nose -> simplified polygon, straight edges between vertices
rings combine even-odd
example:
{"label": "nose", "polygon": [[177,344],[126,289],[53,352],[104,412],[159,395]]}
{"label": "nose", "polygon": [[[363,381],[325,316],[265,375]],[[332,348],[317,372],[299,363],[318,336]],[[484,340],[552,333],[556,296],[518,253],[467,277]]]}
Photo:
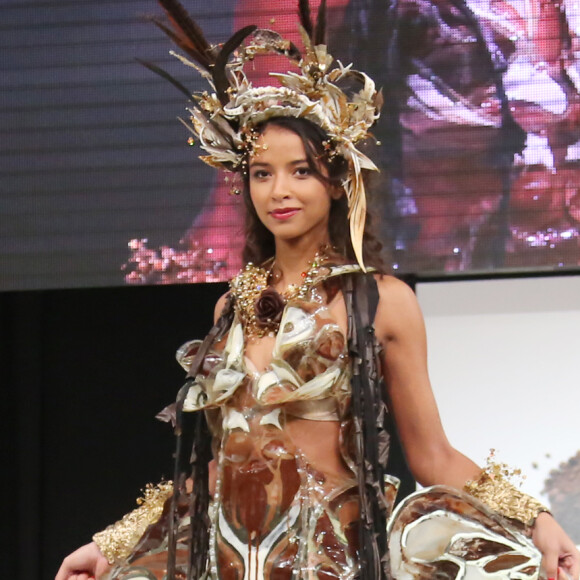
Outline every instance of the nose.
{"label": "nose", "polygon": [[289,181],[287,176],[282,172],[277,172],[273,177],[271,194],[274,201],[280,201],[289,197],[290,192]]}

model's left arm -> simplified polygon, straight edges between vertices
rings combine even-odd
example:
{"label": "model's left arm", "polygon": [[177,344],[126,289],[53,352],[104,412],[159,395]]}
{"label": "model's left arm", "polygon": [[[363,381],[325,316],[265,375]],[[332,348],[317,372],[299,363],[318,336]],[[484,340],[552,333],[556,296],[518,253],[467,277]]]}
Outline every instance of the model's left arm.
{"label": "model's left arm", "polygon": [[[423,486],[442,484],[461,489],[470,481],[479,481],[482,471],[476,464],[451,446],[444,431],[428,376],[426,336],[423,317],[414,293],[406,284],[394,278],[386,276],[377,279],[380,297],[375,320],[375,329],[377,337],[384,349],[383,370],[390,403],[408,464],[416,480]],[[572,542],[549,513],[540,513],[533,526],[533,541],[543,554],[543,566],[549,578],[558,578],[558,567],[562,568],[576,580],[580,572],[580,555]]]}

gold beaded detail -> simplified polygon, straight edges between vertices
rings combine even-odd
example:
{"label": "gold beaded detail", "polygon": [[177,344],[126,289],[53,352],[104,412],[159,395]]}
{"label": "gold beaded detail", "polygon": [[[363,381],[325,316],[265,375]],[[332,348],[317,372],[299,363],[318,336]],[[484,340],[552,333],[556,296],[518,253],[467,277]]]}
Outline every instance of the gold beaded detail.
{"label": "gold beaded detail", "polygon": [[517,477],[522,477],[520,469],[510,469],[506,464],[493,462],[493,449],[490,457],[487,461],[487,464],[475,481],[468,481],[464,487],[465,491],[504,517],[520,522],[526,526],[532,526],[540,513],[549,511],[543,504],[534,498],[524,493],[511,483],[510,479]]}
{"label": "gold beaded detail", "polygon": [[231,292],[235,296],[236,311],[241,322],[246,332],[250,336],[256,336],[261,337],[268,333],[270,329],[265,328],[258,325],[255,314],[255,301],[264,289],[268,287],[269,270],[256,266],[250,262],[245,267],[230,283]]}
{"label": "gold beaded detail", "polygon": [[148,527],[159,520],[163,511],[164,502],[173,494],[173,483],[169,481],[154,485],[149,483],[145,488],[143,497],[136,500],[139,507],[127,514],[120,520],[93,536],[93,540],[109,563],[113,565],[126,559],[136,546]]}
{"label": "gold beaded detail", "polygon": [[269,286],[274,276],[275,261],[271,260],[267,261],[263,266],[256,266],[252,263],[248,263],[244,268],[230,283],[231,292],[235,298],[236,312],[247,336],[260,338],[268,334],[277,332],[279,327],[279,320],[269,318],[265,319],[256,315],[257,304],[261,297],[265,296],[264,291],[278,297],[282,309],[289,300],[296,300],[313,299],[317,301],[322,301],[321,297],[316,293],[315,288],[330,272],[330,268],[323,266],[329,258],[321,252],[317,252],[307,271],[302,273],[303,281],[300,286],[290,285],[281,295]]}

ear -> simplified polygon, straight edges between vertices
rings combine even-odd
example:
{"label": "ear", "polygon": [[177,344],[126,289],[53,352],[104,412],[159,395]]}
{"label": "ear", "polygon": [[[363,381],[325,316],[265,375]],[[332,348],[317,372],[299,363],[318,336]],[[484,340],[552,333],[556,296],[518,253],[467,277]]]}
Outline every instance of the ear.
{"label": "ear", "polygon": [[345,193],[343,186],[333,185],[329,187],[329,194],[331,198],[331,199],[336,200],[340,199]]}

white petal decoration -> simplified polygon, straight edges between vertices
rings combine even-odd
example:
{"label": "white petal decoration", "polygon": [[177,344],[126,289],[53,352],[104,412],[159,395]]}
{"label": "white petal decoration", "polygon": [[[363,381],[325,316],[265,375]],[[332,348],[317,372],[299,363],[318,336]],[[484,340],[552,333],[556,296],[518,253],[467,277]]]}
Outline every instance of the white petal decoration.
{"label": "white petal decoration", "polygon": [[295,400],[301,400],[322,398],[329,395],[343,369],[336,367],[331,367],[321,374],[317,376],[300,387],[300,389],[289,393],[287,397],[284,400],[288,402]]}
{"label": "white petal decoration", "polygon": [[226,368],[237,367],[241,367],[244,351],[244,339],[242,326],[240,322],[236,319],[230,330],[225,348],[226,356],[226,362],[225,364]]}
{"label": "white petal decoration", "polygon": [[276,427],[282,430],[282,427],[280,423],[280,418],[281,408],[279,407],[264,415],[260,421],[260,425],[271,425]]}
{"label": "white petal decoration", "polygon": [[224,407],[223,410],[223,421],[222,425],[224,430],[229,430],[240,429],[246,432],[250,432],[250,428],[248,422],[245,417],[242,413],[232,408]]}
{"label": "white petal decoration", "polygon": [[303,382],[296,372],[288,365],[280,361],[273,360],[270,365],[272,371],[276,374],[277,378],[277,382],[282,383],[287,383],[291,385],[296,388],[300,387]]}
{"label": "white petal decoration", "polygon": [[297,307],[287,306],[280,324],[280,329],[277,336],[274,353],[275,357],[300,342],[305,340],[310,337],[315,328],[316,322],[307,312]]}
{"label": "white petal decoration", "polygon": [[256,397],[259,401],[262,398],[264,393],[271,387],[280,383],[277,374],[273,371],[269,371],[262,374],[258,380],[256,386]]}
{"label": "white petal decoration", "polygon": [[207,402],[207,395],[198,383],[194,383],[189,389],[184,402],[183,411],[188,412],[197,411],[205,406]]}
{"label": "white petal decoration", "polygon": [[222,402],[231,396],[243,381],[245,377],[244,373],[230,369],[221,369],[216,375],[212,390],[214,395],[212,398],[214,403]]}

